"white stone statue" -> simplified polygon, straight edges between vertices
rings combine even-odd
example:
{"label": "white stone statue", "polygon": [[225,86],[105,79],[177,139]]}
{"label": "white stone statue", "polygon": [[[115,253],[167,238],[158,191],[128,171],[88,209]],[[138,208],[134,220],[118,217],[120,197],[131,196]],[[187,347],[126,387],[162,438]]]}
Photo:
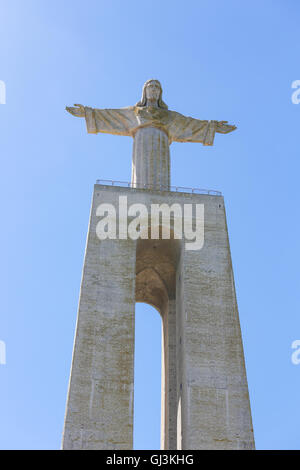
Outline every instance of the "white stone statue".
{"label": "white stone statue", "polygon": [[235,125],[228,125],[226,121],[210,121],[191,118],[170,110],[162,99],[162,87],[158,80],[151,79],[144,84],[141,100],[134,106],[118,109],[96,109],[77,104],[72,107],[66,107],[67,111],[78,117],[85,117],[88,133],[107,133],[117,135],[132,136],[134,140],[132,163],[132,187],[145,187],[151,189],[170,189],[170,158],[169,145],[173,142],[200,142],[204,145],[213,145],[215,132],[225,134],[237,129]]}

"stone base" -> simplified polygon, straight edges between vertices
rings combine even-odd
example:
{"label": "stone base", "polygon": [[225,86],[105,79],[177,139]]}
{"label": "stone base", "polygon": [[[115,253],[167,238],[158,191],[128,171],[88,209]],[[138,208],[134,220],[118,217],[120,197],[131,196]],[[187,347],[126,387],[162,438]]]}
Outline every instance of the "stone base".
{"label": "stone base", "polygon": [[[223,197],[95,185],[83,273],[63,440],[63,449],[132,449],[133,435],[134,320],[135,302],[146,302],[156,307],[162,316],[163,332],[162,428],[161,433],[162,449],[254,449],[254,442],[247,383]],[[105,202],[119,208],[119,196],[127,196],[128,206],[135,203],[144,204],[150,212],[150,204],[179,204],[183,211],[184,204],[204,204],[204,244],[202,249],[194,251],[185,250],[185,240],[174,239],[142,240],[121,239],[100,241],[96,234],[96,226],[100,218],[96,214],[97,207]],[[171,227],[177,222],[173,216]]]}

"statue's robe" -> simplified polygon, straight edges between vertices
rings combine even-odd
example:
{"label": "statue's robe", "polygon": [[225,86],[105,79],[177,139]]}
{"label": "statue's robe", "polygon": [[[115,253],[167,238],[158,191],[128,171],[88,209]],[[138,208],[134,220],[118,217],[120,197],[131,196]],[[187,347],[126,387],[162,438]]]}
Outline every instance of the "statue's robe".
{"label": "statue's robe", "polygon": [[156,107],[143,107],[135,106],[119,109],[96,109],[85,107],[85,116],[88,133],[106,133],[125,136],[132,136],[134,139],[132,165],[132,186],[159,189],[170,189],[170,156],[169,145],[173,142],[200,142],[204,145],[213,145],[215,132],[227,133],[235,129],[235,126],[219,123],[215,121],[200,120],[184,116],[176,112]]}

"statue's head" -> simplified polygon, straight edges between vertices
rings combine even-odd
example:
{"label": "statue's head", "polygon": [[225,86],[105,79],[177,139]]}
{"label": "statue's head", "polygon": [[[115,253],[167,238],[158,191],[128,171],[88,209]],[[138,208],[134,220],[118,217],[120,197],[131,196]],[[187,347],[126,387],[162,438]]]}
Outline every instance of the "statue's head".
{"label": "statue's head", "polygon": [[159,81],[154,79],[151,79],[146,81],[143,87],[141,100],[135,105],[138,106],[142,107],[147,105],[147,100],[154,101],[152,100],[157,100],[157,106],[161,108],[168,109],[168,106],[163,102],[162,97],[162,87]]}

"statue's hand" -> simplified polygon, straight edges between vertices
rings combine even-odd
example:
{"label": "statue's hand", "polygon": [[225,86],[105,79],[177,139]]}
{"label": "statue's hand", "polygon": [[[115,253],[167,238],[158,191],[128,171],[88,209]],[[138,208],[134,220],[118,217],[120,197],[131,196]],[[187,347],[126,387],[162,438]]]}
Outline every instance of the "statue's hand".
{"label": "statue's hand", "polygon": [[217,132],[225,134],[230,132],[236,129],[236,126],[234,125],[230,125],[229,126],[228,121],[217,121],[216,133]]}
{"label": "statue's hand", "polygon": [[85,117],[85,109],[83,105],[79,104],[75,104],[73,105],[77,107],[66,107],[66,110],[73,115],[77,117]]}

